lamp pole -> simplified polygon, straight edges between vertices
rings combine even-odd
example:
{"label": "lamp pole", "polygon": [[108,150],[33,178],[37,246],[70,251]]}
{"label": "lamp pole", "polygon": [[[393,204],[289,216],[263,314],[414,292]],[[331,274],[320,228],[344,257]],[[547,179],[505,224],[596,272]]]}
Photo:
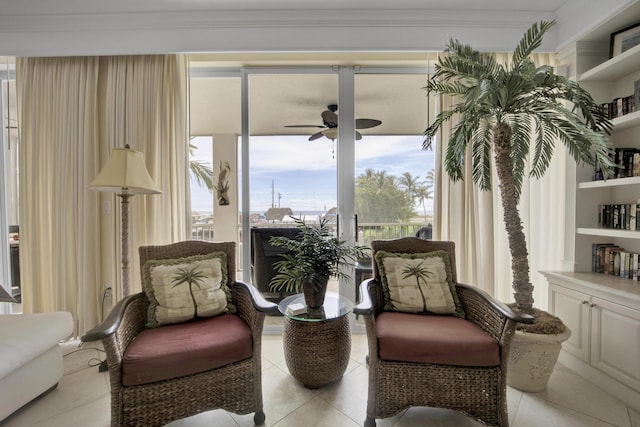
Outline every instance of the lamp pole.
{"label": "lamp pole", "polygon": [[129,199],[132,194],[123,193],[118,195],[121,199],[121,252],[122,256],[121,260],[122,266],[122,288],[123,296],[128,296],[130,291],[129,255]]}
{"label": "lamp pole", "polygon": [[131,149],[128,144],[123,148],[114,148],[107,162],[96,178],[90,183],[89,187],[95,190],[116,193],[121,199],[121,242],[122,296],[128,296],[130,292],[129,253],[129,198],[136,194],[159,194],[160,190],[153,181],[147,170],[142,153]]}

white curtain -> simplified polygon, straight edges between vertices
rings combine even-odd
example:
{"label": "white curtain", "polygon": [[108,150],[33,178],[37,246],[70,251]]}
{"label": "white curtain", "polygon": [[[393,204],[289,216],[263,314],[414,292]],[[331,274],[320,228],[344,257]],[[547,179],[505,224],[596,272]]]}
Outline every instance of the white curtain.
{"label": "white curtain", "polygon": [[[436,227],[433,238],[455,241],[459,281],[474,285],[485,290],[505,302],[513,302],[512,289],[511,261],[496,173],[493,168],[492,192],[482,191],[473,182],[470,162],[465,162],[464,180],[453,183],[442,169],[436,177],[434,220]],[[564,252],[565,189],[564,184],[565,164],[568,154],[563,145],[558,141],[551,164],[542,180],[525,179],[521,195],[519,207],[528,247],[530,264],[530,275],[534,288],[535,307],[547,309],[548,288],[546,281],[539,271],[544,270],[561,269]],[[448,139],[452,132],[456,120],[451,120],[439,137],[436,164],[442,165]],[[555,54],[535,54],[531,57],[537,65],[555,65]],[[439,101],[442,110],[449,109],[454,102],[450,97],[442,96]],[[503,64],[508,62],[512,54],[496,54],[496,59]],[[471,159],[470,148],[465,158]]]}
{"label": "white curtain", "polygon": [[[157,244],[185,238],[188,227],[186,207],[189,199],[187,167],[186,96],[187,74],[186,59],[180,55],[129,57],[17,58],[17,73],[20,138],[20,179],[21,279],[23,291],[23,312],[69,311],[73,314],[77,336],[91,328],[107,314],[103,304],[104,291],[108,286],[115,290],[113,301],[120,299],[120,230],[119,201],[111,194],[101,194],[87,188],[106,161],[112,147],[122,147],[127,142],[134,148],[143,152],[151,175],[164,193],[159,196],[137,196],[132,199],[130,214],[132,267],[137,263],[137,246],[144,244]],[[140,290],[137,265],[132,272],[132,291]]]}
{"label": "white curtain", "polygon": [[[147,244],[164,244],[186,239],[190,232],[188,155],[187,98],[187,58],[183,55],[150,55],[105,57],[100,59],[100,95],[102,108],[101,121],[101,166],[106,162],[111,148],[123,147],[126,142],[133,149],[143,152],[150,175],[162,191],[162,195],[135,196],[130,199],[129,213],[130,266],[131,294],[141,290],[138,247]],[[120,266],[120,199],[108,193],[102,195],[103,202],[112,200],[115,207],[111,226],[103,227],[103,239],[117,242],[114,263]],[[116,300],[121,298],[121,276],[119,271],[112,281],[119,284],[116,288]]]}

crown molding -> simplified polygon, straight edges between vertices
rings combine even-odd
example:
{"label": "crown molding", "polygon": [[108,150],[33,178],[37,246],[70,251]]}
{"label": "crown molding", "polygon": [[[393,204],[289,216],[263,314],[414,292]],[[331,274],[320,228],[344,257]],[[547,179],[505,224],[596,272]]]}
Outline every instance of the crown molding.
{"label": "crown molding", "polygon": [[[412,10],[274,10],[129,13],[78,14],[70,15],[0,15],[0,55],[29,56],[126,54],[191,52],[272,51],[440,51],[451,36],[485,51],[511,51],[526,29],[535,21],[554,19],[549,13],[496,11]],[[546,39],[542,50],[551,51],[556,47],[555,30],[551,31]]]}
{"label": "crown molding", "polygon": [[536,20],[544,19],[551,20],[553,16],[543,13],[503,11],[499,13],[475,10],[466,11],[444,10],[435,11],[422,9],[404,10],[389,9],[381,10],[344,9],[340,10],[256,10],[243,11],[239,10],[188,12],[113,13],[60,15],[0,15],[1,32],[65,32],[69,31],[78,32],[132,30],[167,30],[202,28],[254,28],[367,27],[406,26],[445,28],[467,27],[472,28],[483,28],[508,27],[527,28]]}

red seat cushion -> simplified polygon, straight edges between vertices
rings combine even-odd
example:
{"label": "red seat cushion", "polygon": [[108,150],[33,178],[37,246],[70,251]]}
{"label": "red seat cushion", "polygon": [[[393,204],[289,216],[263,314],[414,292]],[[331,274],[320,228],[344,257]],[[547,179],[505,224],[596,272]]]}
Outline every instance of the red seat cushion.
{"label": "red seat cushion", "polygon": [[402,361],[435,364],[463,366],[495,366],[500,364],[498,342],[476,325],[469,321],[455,316],[413,314],[394,312],[383,312],[376,319],[376,332],[379,344],[379,357],[384,360]]}
{"label": "red seat cushion", "polygon": [[122,367],[123,384],[128,386],[144,384],[193,374],[216,368],[251,357],[252,353],[252,336],[250,328],[241,318],[235,315],[225,314],[216,317],[144,330],[133,340],[124,352]]}

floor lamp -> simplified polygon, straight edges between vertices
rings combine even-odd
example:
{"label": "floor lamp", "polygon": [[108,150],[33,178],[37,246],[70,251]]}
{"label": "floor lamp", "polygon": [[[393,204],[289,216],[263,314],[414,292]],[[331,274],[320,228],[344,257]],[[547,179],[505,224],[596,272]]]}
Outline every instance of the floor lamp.
{"label": "floor lamp", "polygon": [[122,240],[121,244],[122,258],[122,288],[123,296],[127,296],[130,290],[129,257],[129,234],[128,215],[129,197],[138,194],[157,194],[161,193],[147,171],[142,152],[131,150],[128,144],[123,148],[113,148],[107,162],[96,178],[88,185],[92,189],[105,192],[115,192],[121,199],[121,226]]}

